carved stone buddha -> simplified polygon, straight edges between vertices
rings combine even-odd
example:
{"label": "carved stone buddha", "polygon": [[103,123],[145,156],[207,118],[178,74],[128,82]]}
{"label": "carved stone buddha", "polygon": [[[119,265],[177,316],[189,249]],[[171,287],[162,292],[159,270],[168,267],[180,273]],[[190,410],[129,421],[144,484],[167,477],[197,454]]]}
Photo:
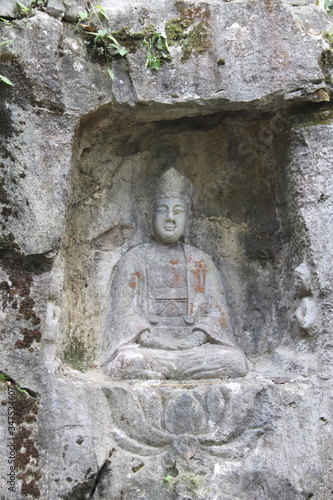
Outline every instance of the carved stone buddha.
{"label": "carved stone buddha", "polygon": [[238,377],[246,375],[246,364],[244,355],[232,342],[227,308],[218,271],[209,256],[200,250],[181,241],[188,228],[192,187],[189,181],[173,167],[164,172],[159,179],[152,211],[152,226],[153,240],[147,244],[141,244],[128,251],[118,262],[112,281],[110,311],[107,318],[108,330],[105,365],[110,376],[117,379],[198,379]]}

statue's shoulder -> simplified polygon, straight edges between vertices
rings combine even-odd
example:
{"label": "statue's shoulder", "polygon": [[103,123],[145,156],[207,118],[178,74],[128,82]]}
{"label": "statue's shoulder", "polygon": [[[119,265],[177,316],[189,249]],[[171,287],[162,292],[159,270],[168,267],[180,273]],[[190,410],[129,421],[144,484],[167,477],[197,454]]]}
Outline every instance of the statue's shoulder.
{"label": "statue's shoulder", "polygon": [[208,254],[196,247],[186,244],[184,244],[184,249],[188,263],[189,262],[193,261],[205,263],[207,267],[211,268],[215,268],[215,266],[211,258]]}
{"label": "statue's shoulder", "polygon": [[117,264],[117,268],[122,267],[135,266],[140,265],[141,261],[143,263],[145,259],[145,255],[147,250],[147,244],[143,243],[129,249],[126,253],[121,256]]}
{"label": "statue's shoulder", "polygon": [[137,255],[144,255],[144,254],[146,250],[150,245],[146,243],[141,243],[129,249],[122,257],[123,258],[130,256]]}

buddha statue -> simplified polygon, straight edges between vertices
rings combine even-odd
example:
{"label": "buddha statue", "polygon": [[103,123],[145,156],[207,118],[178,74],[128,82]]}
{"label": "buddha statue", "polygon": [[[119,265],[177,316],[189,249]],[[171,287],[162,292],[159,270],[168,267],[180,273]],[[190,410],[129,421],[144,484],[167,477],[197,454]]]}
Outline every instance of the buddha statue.
{"label": "buddha statue", "polygon": [[181,241],[188,230],[192,186],[189,180],[172,167],[166,170],[158,180],[152,210],[152,242],[143,243],[131,249],[119,260],[113,275],[107,325],[104,364],[110,377],[117,379],[171,379],[178,380],[241,377],[247,372],[244,354],[233,344],[225,298],[218,270],[209,256],[200,250]]}

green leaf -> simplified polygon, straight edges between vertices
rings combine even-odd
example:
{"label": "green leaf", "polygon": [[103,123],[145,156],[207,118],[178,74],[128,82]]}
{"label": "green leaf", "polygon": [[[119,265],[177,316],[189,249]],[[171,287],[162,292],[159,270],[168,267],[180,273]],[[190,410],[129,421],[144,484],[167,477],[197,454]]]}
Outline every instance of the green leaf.
{"label": "green leaf", "polygon": [[85,10],[83,11],[79,11],[78,16],[80,22],[85,20],[87,19],[89,15],[87,11]]}
{"label": "green leaf", "polygon": [[158,71],[160,68],[161,64],[159,59],[155,59],[155,60],[149,63],[149,67],[152,69],[154,69]]}
{"label": "green leaf", "polygon": [[[103,37],[107,34],[107,30],[105,29],[101,30],[98,30],[97,34],[101,37]],[[111,37],[111,35],[108,35],[108,37]]]}
{"label": "green leaf", "polygon": [[127,52],[128,53],[127,49],[123,48],[120,48],[118,51],[119,55],[122,57],[126,56]]}
{"label": "green leaf", "polygon": [[2,40],[4,41],[0,42],[0,46],[2,46],[6,45],[13,42],[11,41],[13,40]]}
{"label": "green leaf", "polygon": [[107,70],[108,75],[110,76],[111,80],[114,80],[114,75],[113,71],[109,68]]}
{"label": "green leaf", "polygon": [[12,22],[4,18],[0,17],[0,22],[6,25],[10,25],[11,23]]}
{"label": "green leaf", "polygon": [[29,396],[29,393],[24,389],[18,386],[17,385],[17,389],[21,392]]}
{"label": "green leaf", "polygon": [[159,37],[156,43],[156,47],[160,50],[162,51],[164,48],[163,40],[162,37]]}
{"label": "green leaf", "polygon": [[6,84],[12,86],[14,85],[9,79],[4,76],[0,74],[0,80]]}
{"label": "green leaf", "polygon": [[96,35],[94,39],[94,42],[95,44],[102,40],[102,38],[98,33],[92,32],[87,32],[88,35]]}
{"label": "green leaf", "polygon": [[325,0],[324,4],[324,8],[329,15],[333,16],[333,1],[331,0]]}
{"label": "green leaf", "polygon": [[146,63],[145,67],[159,71],[163,59],[169,60],[171,58],[169,49],[165,35],[157,32],[154,32],[149,39],[145,38],[142,43],[147,49]]}
{"label": "green leaf", "polygon": [[117,47],[119,47],[119,42],[110,34],[108,34],[107,37],[107,39],[109,39],[115,44],[116,44]]}
{"label": "green leaf", "polygon": [[106,45],[107,49],[116,49],[118,53],[118,51],[119,47],[113,43],[107,43]]}
{"label": "green leaf", "polygon": [[109,16],[108,15],[102,7],[98,5],[95,5],[95,7],[99,12],[105,19],[109,20]]}
{"label": "green leaf", "polygon": [[24,12],[29,11],[29,7],[26,5],[22,3],[18,0],[16,2],[16,4],[19,6],[20,10]]}

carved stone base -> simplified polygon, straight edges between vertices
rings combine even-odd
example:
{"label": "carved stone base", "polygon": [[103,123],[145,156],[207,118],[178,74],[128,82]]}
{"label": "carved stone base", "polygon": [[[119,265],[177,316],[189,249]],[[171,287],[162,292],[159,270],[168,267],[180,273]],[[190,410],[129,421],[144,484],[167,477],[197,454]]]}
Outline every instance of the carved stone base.
{"label": "carved stone base", "polygon": [[175,380],[204,379],[218,378],[219,379],[243,377],[246,373],[246,363],[244,355],[238,348],[205,344],[193,349],[185,349],[177,352],[164,350],[143,348],[136,345],[126,346],[122,348],[117,356],[108,366],[110,376],[115,379],[171,379]]}

